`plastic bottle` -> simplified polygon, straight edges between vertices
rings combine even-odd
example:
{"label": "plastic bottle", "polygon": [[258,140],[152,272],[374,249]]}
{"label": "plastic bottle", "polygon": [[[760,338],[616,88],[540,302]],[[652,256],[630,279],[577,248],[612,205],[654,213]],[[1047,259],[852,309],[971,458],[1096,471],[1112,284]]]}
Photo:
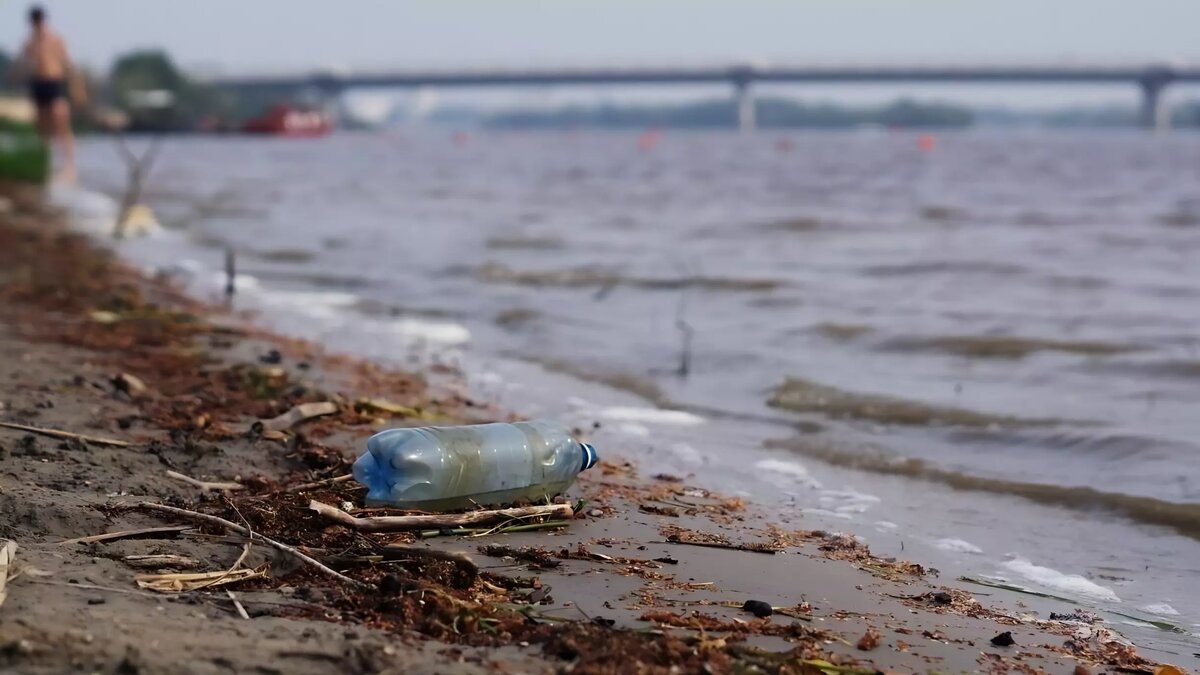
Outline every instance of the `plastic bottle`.
{"label": "plastic bottle", "polygon": [[353,474],[356,480],[368,487],[367,503],[430,511],[448,510],[509,503],[520,500],[537,502],[564,492],[574,481],[578,473],[593,466],[597,460],[597,453],[591,445],[577,441],[567,427],[548,421],[521,422],[447,427],[398,428],[377,433],[367,441],[367,450],[353,465]]}

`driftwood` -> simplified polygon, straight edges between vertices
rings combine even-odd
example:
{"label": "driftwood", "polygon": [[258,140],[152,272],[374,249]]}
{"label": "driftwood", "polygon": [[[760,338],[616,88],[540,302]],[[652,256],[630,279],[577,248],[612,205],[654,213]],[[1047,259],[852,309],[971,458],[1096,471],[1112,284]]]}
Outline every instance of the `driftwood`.
{"label": "driftwood", "polygon": [[275,432],[282,432],[304,421],[317,417],[333,414],[338,411],[336,404],[326,401],[300,404],[280,416],[267,420],[262,421],[263,430]]}
{"label": "driftwood", "polygon": [[93,543],[128,538],[133,538],[168,534],[172,536],[190,528],[190,526],[168,526],[162,527],[141,528],[88,536],[62,541],[59,545],[68,545],[82,543]]}
{"label": "driftwood", "polygon": [[60,430],[43,428],[8,422],[0,422],[0,427],[13,429],[60,439],[78,440],[97,445],[104,445],[118,447],[129,447],[129,442],[74,433]]}
{"label": "driftwood", "polygon": [[348,577],[332,569],[295,548],[264,536],[245,527],[219,517],[187,510],[153,502],[139,502],[133,508],[171,514],[184,519],[220,526],[226,529],[243,535],[252,540],[259,541],[290,555],[315,568],[322,573],[349,585],[361,588],[368,588],[367,584]]}
{"label": "driftwood", "polygon": [[477,511],[455,514],[438,514],[391,516],[356,517],[333,506],[315,501],[310,501],[309,508],[328,520],[361,532],[389,532],[447,527],[451,528],[502,522],[510,520],[538,517],[551,517],[557,519],[569,519],[573,517],[572,507],[568,504],[560,504]]}
{"label": "driftwood", "polygon": [[7,593],[6,587],[8,578],[13,573],[15,566],[15,557],[17,549],[17,543],[11,540],[4,540],[0,545],[0,606],[4,603]]}
{"label": "driftwood", "polygon": [[193,478],[172,470],[167,470],[166,475],[171,478],[194,486],[206,492],[211,491],[231,491],[244,489],[244,486],[235,482],[215,482],[203,481]]}

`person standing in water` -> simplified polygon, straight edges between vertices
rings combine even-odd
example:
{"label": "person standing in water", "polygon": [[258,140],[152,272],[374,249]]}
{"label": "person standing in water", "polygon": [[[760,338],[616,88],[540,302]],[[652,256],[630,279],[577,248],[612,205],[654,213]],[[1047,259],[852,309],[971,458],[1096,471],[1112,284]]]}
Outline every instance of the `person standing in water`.
{"label": "person standing in water", "polygon": [[22,50],[20,65],[28,84],[30,97],[36,108],[38,131],[46,142],[55,142],[59,145],[63,162],[57,178],[66,182],[74,182],[76,174],[74,140],[71,125],[71,113],[68,98],[68,78],[74,75],[72,66],[65,43],[61,36],[47,26],[46,12],[42,7],[35,5],[29,11],[31,33]]}

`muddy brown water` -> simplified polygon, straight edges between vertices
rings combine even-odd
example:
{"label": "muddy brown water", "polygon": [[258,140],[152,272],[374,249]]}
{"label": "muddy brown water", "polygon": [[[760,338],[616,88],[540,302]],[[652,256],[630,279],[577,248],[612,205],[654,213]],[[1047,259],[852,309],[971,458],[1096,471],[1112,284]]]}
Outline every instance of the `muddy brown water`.
{"label": "muddy brown water", "polygon": [[[1200,316],[1200,274],[1200,136],[1129,133],[971,132],[941,134],[936,150],[922,153],[912,133],[816,133],[791,136],[669,133],[653,151],[639,150],[631,133],[476,134],[463,146],[436,129],[332,137],[312,142],[187,138],[171,139],[146,194],[168,233],[124,245],[128,256],[186,279],[199,294],[218,290],[223,246],[240,250],[241,303],[277,327],[376,358],[462,363],[481,392],[522,411],[602,424],[596,444],[807,517],[957,574],[992,577],[1105,611],[1123,630],[1181,655],[1200,651],[1200,597],[1189,590],[1200,573]],[[98,138],[84,144],[85,186],[111,194],[119,189],[120,166],[109,142]],[[688,333],[688,377],[677,376]],[[688,413],[656,416],[662,406]]]}

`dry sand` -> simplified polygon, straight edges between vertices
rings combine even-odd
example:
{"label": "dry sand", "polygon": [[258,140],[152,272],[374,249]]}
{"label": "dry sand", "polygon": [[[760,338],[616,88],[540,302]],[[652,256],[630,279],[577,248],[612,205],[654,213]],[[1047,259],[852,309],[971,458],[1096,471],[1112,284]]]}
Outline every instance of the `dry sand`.
{"label": "dry sand", "polygon": [[[311,345],[232,328],[233,318],[189,301],[164,285],[139,278],[79,238],[64,234],[34,203],[26,203],[0,221],[0,420],[126,441],[127,447],[108,446],[0,429],[0,538],[18,542],[17,570],[0,611],[0,670],[7,672],[221,673],[436,672],[794,672],[821,673],[1023,671],[1066,673],[1124,668],[1154,673],[1155,666],[1109,638],[1101,627],[1021,618],[1022,607],[1001,607],[912,563],[875,558],[850,537],[802,530],[801,524],[774,524],[771,514],[667,477],[639,477],[634,466],[610,459],[584,477],[568,496],[587,502],[565,529],[473,536],[358,535],[324,522],[305,507],[308,500],[361,502],[362,491],[349,482],[298,492],[289,487],[343,473],[370,433],[387,426],[505,419],[504,414],[453,392],[454,373],[411,375],[325,355]],[[244,540],[211,527],[106,542],[63,545],[63,540],[142,527],[193,525],[168,516],[116,507],[144,500],[165,503],[238,521],[305,550],[370,587],[366,590],[339,583],[264,545],[251,546],[242,567],[267,569],[267,577],[177,594],[138,589],[134,556],[185,556],[197,571],[229,570],[244,550]],[[441,561],[362,562],[387,542],[466,553],[480,569],[477,577]],[[339,413],[303,425],[275,440],[252,425],[305,401],[333,400]],[[168,469],[205,481],[240,481],[246,489],[225,495],[167,478]],[[750,599],[782,609],[762,620],[741,608]],[[389,413],[353,403],[365,395],[403,406]],[[141,391],[113,383],[117,374],[132,373],[147,386]],[[1002,648],[989,641],[1008,631],[1016,644]],[[250,618],[241,618],[226,589],[232,590]]]}

